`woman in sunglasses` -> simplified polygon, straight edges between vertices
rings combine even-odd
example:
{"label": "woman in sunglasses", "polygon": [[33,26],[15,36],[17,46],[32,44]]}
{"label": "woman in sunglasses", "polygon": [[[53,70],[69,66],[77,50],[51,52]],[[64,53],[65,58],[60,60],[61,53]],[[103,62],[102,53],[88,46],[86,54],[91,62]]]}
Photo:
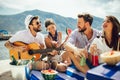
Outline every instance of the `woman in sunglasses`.
{"label": "woman in sunglasses", "polygon": [[102,36],[101,36],[97,38],[95,38],[90,47],[90,53],[92,54],[96,52],[97,52],[99,53],[97,54],[102,53],[113,50],[117,51],[118,49],[120,52],[120,47],[118,47],[118,41],[119,37],[118,34],[120,30],[120,24],[116,17],[112,16],[106,16],[106,17],[102,25],[103,33],[102,31]]}

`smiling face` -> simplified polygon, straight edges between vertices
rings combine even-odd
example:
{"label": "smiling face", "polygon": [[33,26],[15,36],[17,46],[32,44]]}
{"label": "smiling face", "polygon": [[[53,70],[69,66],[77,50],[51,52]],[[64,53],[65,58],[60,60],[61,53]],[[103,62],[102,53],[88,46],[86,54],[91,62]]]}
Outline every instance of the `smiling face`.
{"label": "smiling face", "polygon": [[106,18],[103,23],[102,25],[103,27],[103,29],[106,33],[107,31],[112,32],[113,26],[113,25],[110,19]]}
{"label": "smiling face", "polygon": [[40,23],[39,19],[34,19],[32,22],[33,29],[36,33],[37,32],[41,31],[41,21]]}
{"label": "smiling face", "polygon": [[54,24],[49,24],[51,25],[47,26],[47,31],[51,33],[51,34],[55,34],[56,30],[56,25]]}
{"label": "smiling face", "polygon": [[80,32],[84,32],[87,28],[86,27],[86,23],[83,18],[83,17],[79,18],[78,19],[77,26]]}

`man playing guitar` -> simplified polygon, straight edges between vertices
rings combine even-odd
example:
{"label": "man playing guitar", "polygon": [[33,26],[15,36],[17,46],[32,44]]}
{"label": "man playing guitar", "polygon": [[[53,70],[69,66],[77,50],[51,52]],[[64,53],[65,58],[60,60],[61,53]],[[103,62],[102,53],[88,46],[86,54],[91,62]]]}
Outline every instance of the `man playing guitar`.
{"label": "man playing guitar", "polygon": [[[10,51],[10,56],[12,55],[17,59],[21,58],[22,59],[30,59],[34,56],[35,56],[35,60],[39,60],[41,56],[41,54],[37,54],[31,55],[28,54],[28,50],[32,47],[32,49],[36,47],[36,49],[44,49],[46,48],[44,40],[44,38],[43,34],[40,33],[41,29],[41,23],[38,16],[35,16],[29,15],[27,16],[26,16],[25,20],[26,30],[19,31],[8,40],[5,44],[5,45]],[[44,61],[39,61],[39,63],[43,65],[41,66],[43,67],[39,66],[39,70],[43,68],[41,67],[46,68],[50,67],[49,66],[47,62],[46,64]],[[22,42],[23,44],[20,43]],[[36,46],[37,44],[37,48]]]}

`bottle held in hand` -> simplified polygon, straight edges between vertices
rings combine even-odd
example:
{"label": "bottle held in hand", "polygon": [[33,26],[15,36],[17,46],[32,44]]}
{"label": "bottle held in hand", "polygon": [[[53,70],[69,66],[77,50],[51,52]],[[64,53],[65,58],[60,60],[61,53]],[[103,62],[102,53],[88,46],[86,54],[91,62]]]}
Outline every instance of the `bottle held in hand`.
{"label": "bottle held in hand", "polygon": [[85,57],[81,57],[80,64],[82,66],[84,66],[86,64],[86,60]]}
{"label": "bottle held in hand", "polygon": [[92,44],[90,48],[90,50],[92,58],[92,65],[94,66],[98,66],[99,64],[99,59],[98,54],[97,45],[96,44]]}
{"label": "bottle held in hand", "polygon": [[98,66],[99,64],[98,59],[98,55],[92,55],[92,65],[94,66]]}

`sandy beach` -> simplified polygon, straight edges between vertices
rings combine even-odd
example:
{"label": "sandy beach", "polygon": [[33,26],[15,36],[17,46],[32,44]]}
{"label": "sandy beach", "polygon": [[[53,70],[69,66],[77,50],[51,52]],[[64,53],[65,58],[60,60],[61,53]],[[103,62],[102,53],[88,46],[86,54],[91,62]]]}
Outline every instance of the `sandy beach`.
{"label": "sandy beach", "polygon": [[0,80],[13,80],[12,75],[10,69],[10,64],[9,66],[10,61],[9,56],[9,51],[8,51],[6,47],[5,49],[4,43],[7,41],[0,41]]}
{"label": "sandy beach", "polygon": [[9,66],[10,60],[8,59],[6,60],[0,60],[0,65],[1,63],[0,68],[0,80],[13,80],[12,75],[10,69],[10,64]]}

